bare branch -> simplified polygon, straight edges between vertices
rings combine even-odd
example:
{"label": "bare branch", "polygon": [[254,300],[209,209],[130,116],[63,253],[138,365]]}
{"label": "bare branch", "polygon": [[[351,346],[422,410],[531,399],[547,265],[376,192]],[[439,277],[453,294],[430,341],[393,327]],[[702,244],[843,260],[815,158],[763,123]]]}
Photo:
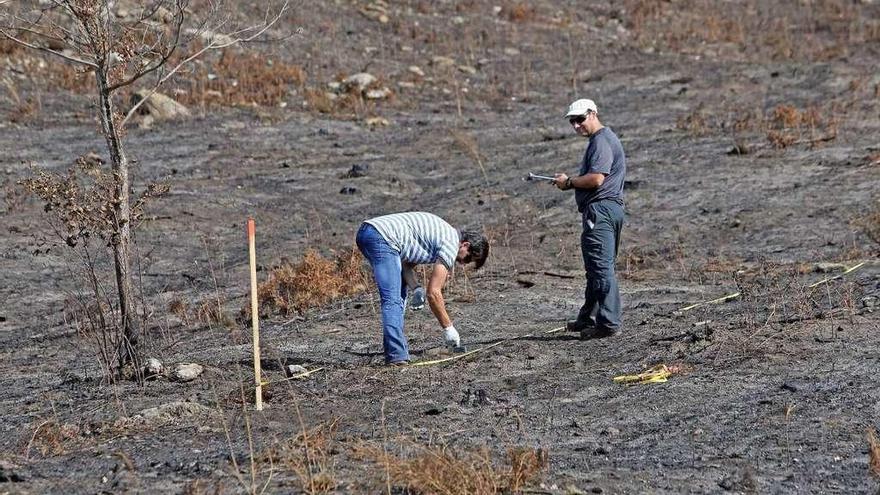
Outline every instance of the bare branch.
{"label": "bare branch", "polygon": [[[110,93],[120,88],[131,84],[150,73],[165,65],[170,58],[179,46],[180,36],[185,18],[184,13],[185,5],[179,1],[177,4],[179,10],[175,14],[175,25],[173,31],[173,40],[165,46],[168,47],[167,51],[160,56],[159,60],[150,65],[145,69],[139,71],[129,78],[118,83],[112,85],[107,89]],[[157,42],[147,53],[148,53],[159,43]]]}
{"label": "bare branch", "polygon": [[[289,0],[285,0],[284,4],[280,8],[274,17],[267,17],[266,23],[258,29],[254,26],[238,30],[227,36],[233,36],[232,40],[222,43],[212,40],[206,45],[181,61],[156,81],[152,89],[139,101],[132,106],[120,123],[119,127],[123,128],[131,117],[151,96],[157,92],[159,87],[183,67],[192,61],[197,59],[208,51],[220,49],[243,43],[251,42],[262,35],[281,19],[289,6]],[[240,35],[251,32],[246,36]]]}
{"label": "bare branch", "polygon": [[12,35],[4,29],[0,29],[0,34],[7,39],[15,43],[25,47],[55,55],[70,62],[87,66],[97,70],[98,67],[96,63],[71,56],[50,48],[37,45],[27,42]]}

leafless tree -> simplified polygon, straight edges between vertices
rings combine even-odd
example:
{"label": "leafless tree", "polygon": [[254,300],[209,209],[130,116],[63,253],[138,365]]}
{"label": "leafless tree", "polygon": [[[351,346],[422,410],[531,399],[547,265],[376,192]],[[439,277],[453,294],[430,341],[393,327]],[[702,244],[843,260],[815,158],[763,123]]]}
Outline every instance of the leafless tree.
{"label": "leafless tree", "polygon": [[[160,87],[189,63],[212,51],[263,39],[289,9],[289,0],[276,4],[267,4],[261,20],[248,22],[233,18],[235,9],[219,0],[210,0],[197,4],[188,0],[132,0],[124,15],[119,4],[109,0],[46,0],[0,1],[0,36],[23,47],[48,54],[94,75],[94,94],[97,98],[96,112],[109,154],[114,190],[110,211],[111,228],[108,238],[113,254],[120,323],[124,336],[118,350],[119,368],[129,364],[138,365],[141,360],[139,323],[135,317],[138,303],[134,295],[131,267],[132,241],[131,233],[132,211],[130,196],[130,163],[124,147],[125,127],[131,117]],[[148,87],[147,95],[125,111],[126,103],[121,101],[122,89],[136,84]]]}

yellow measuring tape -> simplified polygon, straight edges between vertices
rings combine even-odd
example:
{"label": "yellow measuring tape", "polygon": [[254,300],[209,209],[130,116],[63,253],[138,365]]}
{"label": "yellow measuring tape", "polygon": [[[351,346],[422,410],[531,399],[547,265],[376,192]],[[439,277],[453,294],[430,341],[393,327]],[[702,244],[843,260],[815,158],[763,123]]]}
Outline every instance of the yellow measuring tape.
{"label": "yellow measuring tape", "polygon": [[664,364],[659,364],[642,373],[631,375],[622,375],[614,377],[613,380],[615,383],[630,384],[658,383],[666,382],[672,373],[668,367]]}

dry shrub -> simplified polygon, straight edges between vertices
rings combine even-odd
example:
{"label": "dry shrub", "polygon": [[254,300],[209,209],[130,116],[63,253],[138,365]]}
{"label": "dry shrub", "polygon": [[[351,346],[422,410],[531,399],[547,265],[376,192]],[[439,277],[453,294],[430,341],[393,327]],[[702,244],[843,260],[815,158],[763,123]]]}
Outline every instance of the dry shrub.
{"label": "dry shrub", "polygon": [[454,495],[490,495],[515,492],[534,482],[547,467],[547,454],[541,449],[514,448],[508,451],[505,465],[499,467],[493,462],[490,450],[486,447],[468,451],[457,451],[448,446],[423,446],[414,444],[400,453],[391,453],[381,445],[365,444],[357,448],[356,455],[376,464],[377,470],[384,470],[388,481],[393,485],[404,489],[406,493],[440,493]]}
{"label": "dry shrub", "polygon": [[176,97],[181,103],[191,105],[223,105],[227,106],[244,105],[274,106],[284,101],[291,86],[303,86],[306,76],[301,66],[287,63],[256,53],[239,50],[224,50],[218,59],[210,60],[200,60],[192,75],[185,80],[178,80],[178,86],[188,89]]}
{"label": "dry shrub", "polygon": [[36,449],[43,456],[56,456],[65,453],[68,449],[65,447],[80,436],[80,429],[76,425],[68,424],[61,424],[54,420],[47,420],[36,426],[28,443],[26,450],[26,457],[32,449]]}
{"label": "dry shrub", "polygon": [[188,303],[181,299],[177,298],[170,301],[168,305],[168,309],[170,313],[179,318],[185,324],[189,325],[189,315],[190,309]]}
{"label": "dry shrub", "polygon": [[277,443],[262,455],[260,461],[264,463],[269,462],[274,465],[279,465],[292,471],[297,476],[300,491],[310,495],[333,493],[339,484],[335,477],[333,457],[336,452],[334,445],[334,440],[338,425],[338,420],[334,420],[327,423],[323,423],[310,430],[305,430],[294,438]]}
{"label": "dry shrub", "polygon": [[214,299],[207,299],[198,306],[196,310],[196,319],[205,325],[212,326],[216,325],[226,327],[234,327],[234,320],[228,316],[223,310],[221,301]]}
{"label": "dry shrub", "polygon": [[768,130],[767,139],[774,147],[782,149],[801,141],[810,143],[812,145],[820,141],[834,139],[836,135],[836,123],[834,119],[822,119],[819,109],[813,106],[800,110],[793,105],[781,104],[775,107],[765,119]]}
{"label": "dry shrub", "polygon": [[513,5],[506,12],[506,16],[509,21],[513,22],[522,23],[535,19],[535,9],[524,3],[520,2]]}
{"label": "dry shrub", "polygon": [[867,430],[867,438],[869,446],[869,472],[872,476],[880,478],[880,443],[876,436],[876,430],[872,427]]}
{"label": "dry shrub", "polygon": [[709,131],[709,126],[702,104],[698,108],[689,114],[681,116],[676,120],[676,126],[678,129],[686,131],[690,134],[696,136],[701,136],[707,134]]}
{"label": "dry shrub", "polygon": [[[308,249],[299,264],[292,264],[287,263],[271,270],[267,281],[259,285],[258,296],[261,306],[270,310],[288,314],[295,312],[301,313],[310,308],[322,306],[340,297],[353,295],[365,291],[367,278],[363,268],[363,259],[360,253],[354,249],[343,250],[333,259],[327,259],[313,249]],[[249,312],[249,306],[244,312]]]}

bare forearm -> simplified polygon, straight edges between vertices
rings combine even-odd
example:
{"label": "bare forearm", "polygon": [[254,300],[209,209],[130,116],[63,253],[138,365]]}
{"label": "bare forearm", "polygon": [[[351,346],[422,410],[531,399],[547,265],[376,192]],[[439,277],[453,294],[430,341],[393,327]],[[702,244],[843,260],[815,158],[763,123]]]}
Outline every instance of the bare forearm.
{"label": "bare forearm", "polygon": [[432,292],[428,294],[428,302],[433,313],[442,327],[445,328],[452,324],[445,307],[445,303],[441,292],[437,291],[438,292]]}
{"label": "bare forearm", "polygon": [[602,174],[594,173],[580,176],[571,177],[571,187],[579,189],[594,189],[600,186],[604,182],[605,176]]}

